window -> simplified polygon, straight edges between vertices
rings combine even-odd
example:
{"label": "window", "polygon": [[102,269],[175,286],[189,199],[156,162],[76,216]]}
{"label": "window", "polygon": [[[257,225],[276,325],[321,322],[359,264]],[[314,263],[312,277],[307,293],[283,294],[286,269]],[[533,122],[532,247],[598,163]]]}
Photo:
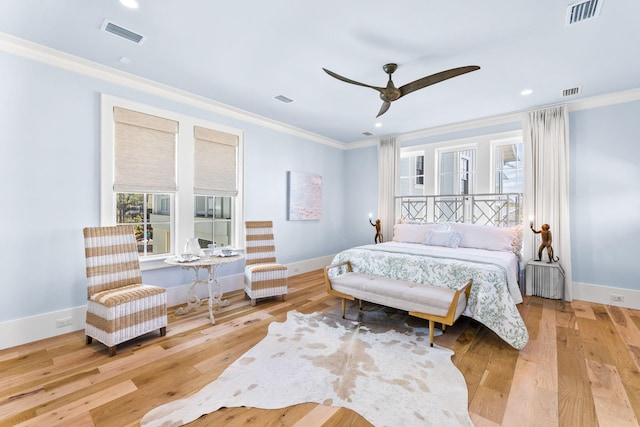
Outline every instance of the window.
{"label": "window", "polygon": [[424,177],[425,172],[424,167],[424,155],[418,155],[414,153],[405,156],[401,156],[400,163],[400,183],[402,194],[411,195],[423,195]]}
{"label": "window", "polygon": [[162,255],[171,253],[171,229],[172,219],[170,211],[170,194],[132,193],[116,192],[116,224],[130,224],[134,225],[138,246],[138,251],[141,256]]}
{"label": "window", "polygon": [[450,195],[469,194],[473,193],[475,178],[475,169],[476,149],[466,149],[454,151],[443,151],[439,153],[439,195]]}
{"label": "window", "polygon": [[518,139],[517,141],[498,143],[494,144],[493,149],[494,166],[493,164],[494,184],[494,193],[522,193],[523,189],[523,178],[524,176],[522,156],[523,150],[523,143]]}
{"label": "window", "polygon": [[202,195],[195,195],[194,223],[194,235],[201,242],[201,247],[206,247],[208,244],[215,243],[217,247],[227,246],[232,244],[232,218],[234,217],[232,197],[217,197]]}
{"label": "window", "polygon": [[101,113],[102,130],[101,135],[101,221],[102,225],[134,224],[143,269],[164,266],[163,260],[167,255],[180,253],[188,238],[197,237],[202,247],[214,242],[220,246],[240,246],[242,238],[242,199],[241,195],[242,171],[242,131],[199,119],[109,96],[103,94]]}
{"label": "window", "polygon": [[521,193],[523,188],[523,155],[522,132],[518,130],[500,133],[483,135],[468,138],[401,147],[399,164],[400,196],[438,195],[492,194],[512,192]]}

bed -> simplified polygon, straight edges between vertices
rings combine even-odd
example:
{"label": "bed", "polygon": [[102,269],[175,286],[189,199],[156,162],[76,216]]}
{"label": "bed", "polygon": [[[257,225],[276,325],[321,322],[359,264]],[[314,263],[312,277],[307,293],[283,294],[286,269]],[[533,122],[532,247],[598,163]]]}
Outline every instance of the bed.
{"label": "bed", "polygon": [[506,342],[518,350],[523,348],[528,341],[528,332],[516,306],[523,301],[518,282],[518,255],[521,238],[520,227],[500,227],[458,223],[438,223],[434,224],[395,224],[393,241],[356,247],[340,252],[334,257],[333,264],[350,261],[353,271],[417,283],[454,289],[473,278],[473,284],[468,303],[463,315],[473,318],[493,331]]}

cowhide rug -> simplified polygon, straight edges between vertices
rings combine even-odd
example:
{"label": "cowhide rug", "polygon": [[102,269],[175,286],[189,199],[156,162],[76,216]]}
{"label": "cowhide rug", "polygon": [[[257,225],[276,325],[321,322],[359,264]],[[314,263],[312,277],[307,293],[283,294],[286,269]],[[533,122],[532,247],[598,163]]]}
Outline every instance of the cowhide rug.
{"label": "cowhide rug", "polygon": [[155,408],[144,416],[141,422],[142,426],[176,426],[185,424],[222,407],[253,407],[265,409],[276,409],[309,402],[352,409],[376,426],[473,426],[468,411],[468,394],[464,377],[451,361],[452,350],[428,346],[428,328],[413,328],[400,324],[390,329],[388,323],[359,323],[320,313],[305,315],[292,310],[284,323],[272,323],[265,338],[228,367],[217,379],[193,395]]}

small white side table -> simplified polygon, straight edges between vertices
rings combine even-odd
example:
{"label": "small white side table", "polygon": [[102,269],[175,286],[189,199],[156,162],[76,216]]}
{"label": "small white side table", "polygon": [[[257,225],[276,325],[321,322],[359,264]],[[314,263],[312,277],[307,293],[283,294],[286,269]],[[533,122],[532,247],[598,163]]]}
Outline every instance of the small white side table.
{"label": "small white side table", "polygon": [[[241,254],[235,254],[232,256],[219,256],[203,257],[197,260],[189,262],[185,262],[179,261],[176,257],[172,257],[165,260],[167,264],[181,267],[184,269],[192,269],[194,272],[194,280],[190,286],[187,293],[187,306],[178,308],[175,312],[176,315],[182,315],[201,305],[201,300],[195,293],[195,289],[198,284],[207,284],[209,293],[208,304],[209,313],[211,324],[214,325],[215,321],[213,311],[213,305],[216,304],[221,307],[229,306],[229,300],[222,300],[223,292],[222,284],[217,280],[217,269],[220,265],[227,264],[239,261],[245,257]],[[207,277],[200,280],[199,273],[200,269],[207,269]]]}
{"label": "small white side table", "polygon": [[565,273],[560,263],[556,262],[550,263],[543,261],[531,260],[527,262],[525,269],[525,279],[526,295],[533,295],[553,299],[561,299],[564,310],[566,302],[566,294]]}

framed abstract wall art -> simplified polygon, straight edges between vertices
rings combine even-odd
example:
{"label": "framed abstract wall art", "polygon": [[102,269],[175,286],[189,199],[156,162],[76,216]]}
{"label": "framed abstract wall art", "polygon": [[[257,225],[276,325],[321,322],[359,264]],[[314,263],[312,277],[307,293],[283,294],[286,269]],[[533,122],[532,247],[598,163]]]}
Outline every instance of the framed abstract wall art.
{"label": "framed abstract wall art", "polygon": [[322,177],[319,175],[301,172],[287,171],[288,220],[320,220],[322,216]]}

